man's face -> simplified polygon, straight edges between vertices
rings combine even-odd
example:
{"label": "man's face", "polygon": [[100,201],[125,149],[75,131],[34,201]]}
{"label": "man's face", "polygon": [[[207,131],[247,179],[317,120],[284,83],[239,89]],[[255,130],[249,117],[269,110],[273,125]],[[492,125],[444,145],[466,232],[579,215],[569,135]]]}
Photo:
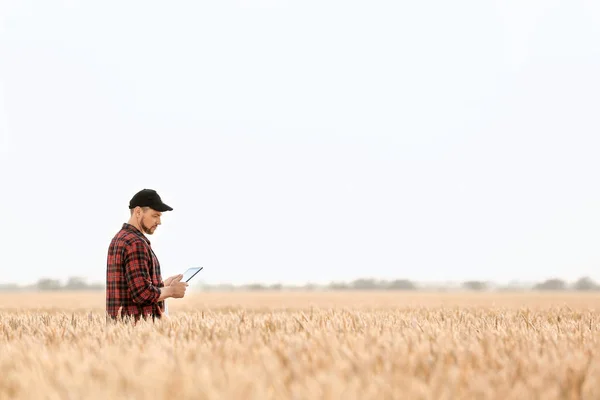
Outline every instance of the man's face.
{"label": "man's face", "polygon": [[162,213],[158,211],[154,210],[150,208],[145,209],[147,210],[142,210],[142,217],[140,223],[143,232],[147,234],[152,235],[156,229],[161,223],[161,217]]}

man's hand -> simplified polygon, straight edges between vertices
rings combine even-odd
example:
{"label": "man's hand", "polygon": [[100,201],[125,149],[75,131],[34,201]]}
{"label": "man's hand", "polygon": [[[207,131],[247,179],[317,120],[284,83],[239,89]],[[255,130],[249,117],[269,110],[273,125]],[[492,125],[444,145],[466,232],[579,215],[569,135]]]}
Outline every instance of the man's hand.
{"label": "man's hand", "polygon": [[173,280],[169,287],[171,290],[171,297],[176,298],[183,298],[185,294],[188,283],[186,282],[180,282],[181,277],[179,280]]}
{"label": "man's hand", "polygon": [[181,274],[177,274],[179,275],[172,276],[168,278],[164,281],[164,286],[172,286],[170,285],[174,282],[179,282],[183,277],[183,275]]}
{"label": "man's hand", "polygon": [[175,298],[180,298],[184,297],[185,293],[188,283],[184,282],[180,282],[183,277],[182,273],[168,278],[164,281],[164,287],[160,288],[161,294],[158,300],[160,301],[170,297]]}

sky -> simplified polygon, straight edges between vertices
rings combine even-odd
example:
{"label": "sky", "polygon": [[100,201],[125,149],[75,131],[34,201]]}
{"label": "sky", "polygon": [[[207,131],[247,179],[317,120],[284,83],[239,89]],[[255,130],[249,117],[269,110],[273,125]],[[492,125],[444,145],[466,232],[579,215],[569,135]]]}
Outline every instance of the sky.
{"label": "sky", "polygon": [[42,278],[84,277],[91,282],[105,282],[107,245],[129,216],[128,201],[142,188],[154,188],[174,210],[163,214],[162,224],[150,238],[165,278],[195,266],[203,266],[203,283],[325,283],[366,278],[438,282],[477,279],[497,282],[534,281],[555,277],[571,281],[585,275],[600,281],[600,117],[600,4],[593,1],[325,1],[227,0],[216,2],[96,2],[12,0],[0,2],[0,272],[0,282],[33,283]]}

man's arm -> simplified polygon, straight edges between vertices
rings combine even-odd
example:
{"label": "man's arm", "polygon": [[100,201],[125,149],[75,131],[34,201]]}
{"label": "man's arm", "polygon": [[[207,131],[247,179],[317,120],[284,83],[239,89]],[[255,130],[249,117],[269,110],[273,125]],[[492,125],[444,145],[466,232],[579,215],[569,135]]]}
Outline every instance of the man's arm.
{"label": "man's arm", "polygon": [[160,288],[152,284],[149,271],[150,271],[151,259],[147,250],[142,243],[135,241],[126,247],[124,256],[125,264],[125,276],[127,284],[131,292],[133,301],[139,304],[152,304],[172,296],[171,290],[167,287]]}
{"label": "man's arm", "polygon": [[173,288],[170,287],[170,286],[167,286],[159,288],[160,292],[160,296],[157,301],[161,301],[166,299],[167,298],[172,297],[173,292]]}

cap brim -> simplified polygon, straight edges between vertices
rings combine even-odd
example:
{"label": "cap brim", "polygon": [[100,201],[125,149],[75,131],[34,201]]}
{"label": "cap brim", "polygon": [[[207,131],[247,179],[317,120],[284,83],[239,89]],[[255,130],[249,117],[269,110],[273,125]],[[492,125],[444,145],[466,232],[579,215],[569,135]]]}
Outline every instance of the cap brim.
{"label": "cap brim", "polygon": [[169,211],[173,211],[173,208],[167,205],[168,204],[161,203],[163,204],[159,204],[156,208],[153,208],[157,211],[162,212]]}

